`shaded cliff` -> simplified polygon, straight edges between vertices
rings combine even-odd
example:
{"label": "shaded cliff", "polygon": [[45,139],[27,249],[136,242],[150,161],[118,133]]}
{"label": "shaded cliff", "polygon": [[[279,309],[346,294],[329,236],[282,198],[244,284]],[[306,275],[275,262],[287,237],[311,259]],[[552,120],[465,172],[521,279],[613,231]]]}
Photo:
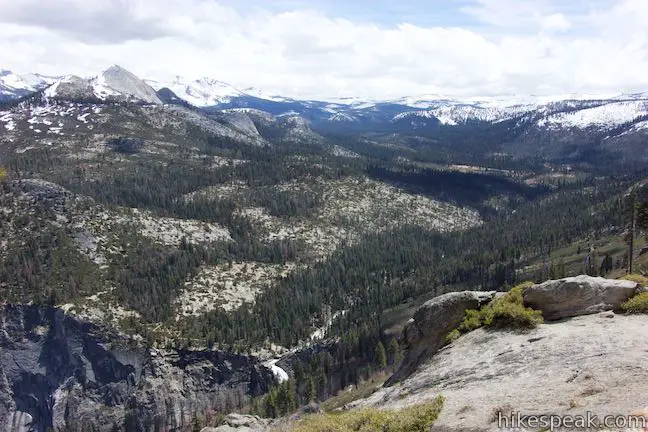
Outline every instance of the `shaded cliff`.
{"label": "shaded cliff", "polygon": [[49,429],[71,431],[140,431],[179,430],[189,426],[196,415],[203,417],[210,412],[226,412],[240,408],[250,397],[265,393],[274,378],[270,370],[261,365],[256,358],[215,351],[160,351],[150,349],[108,329],[70,317],[60,309],[18,305],[3,305],[0,309],[0,430],[44,432]]}

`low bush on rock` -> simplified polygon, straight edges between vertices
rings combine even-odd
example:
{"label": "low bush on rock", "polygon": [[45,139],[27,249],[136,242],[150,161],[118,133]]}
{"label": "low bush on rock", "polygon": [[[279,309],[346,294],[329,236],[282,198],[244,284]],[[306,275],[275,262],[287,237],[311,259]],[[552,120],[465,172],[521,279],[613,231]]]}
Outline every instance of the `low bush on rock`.
{"label": "low bush on rock", "polygon": [[629,299],[625,302],[621,304],[621,309],[629,313],[648,313],[648,292],[643,292],[645,293],[640,293]]}
{"label": "low bush on rock", "polygon": [[443,406],[444,400],[443,396],[437,396],[436,398],[428,402],[396,411],[379,410],[371,408],[333,413],[320,414],[306,417],[291,429],[294,432],[353,432],[357,431],[368,432],[427,432],[437,419]]}
{"label": "low bush on rock", "polygon": [[469,332],[481,327],[485,327],[503,329],[510,329],[525,330],[534,328],[539,324],[543,323],[542,312],[524,306],[523,299],[523,291],[534,284],[531,282],[524,282],[514,287],[504,295],[496,299],[488,305],[479,310],[467,310],[463,321],[458,328],[449,333],[445,338],[449,342],[455,340],[461,335]]}

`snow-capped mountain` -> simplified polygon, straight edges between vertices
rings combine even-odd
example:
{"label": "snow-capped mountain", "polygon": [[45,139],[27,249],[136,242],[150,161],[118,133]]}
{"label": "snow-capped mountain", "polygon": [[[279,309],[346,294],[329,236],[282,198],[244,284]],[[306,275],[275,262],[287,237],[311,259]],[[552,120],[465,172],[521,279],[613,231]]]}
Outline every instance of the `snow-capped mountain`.
{"label": "snow-capped mountain", "polygon": [[211,107],[229,103],[235,98],[244,97],[251,97],[276,102],[282,102],[291,100],[291,99],[271,94],[262,90],[253,87],[247,88],[241,90],[228,83],[207,77],[193,80],[188,80],[177,75],[171,82],[152,80],[144,80],[157,91],[166,88],[170,90],[179,98],[197,107]]}
{"label": "snow-capped mountain", "polygon": [[154,89],[136,76],[122,67],[114,65],[104,71],[98,76],[91,78],[83,78],[73,75],[69,75],[58,80],[44,91],[44,96],[49,99],[68,100],[128,101],[154,104],[163,104]]}
{"label": "snow-capped mountain", "polygon": [[179,98],[184,100],[197,107],[204,107],[213,106],[228,102],[235,97],[243,96],[245,94],[227,83],[209,78],[202,78],[191,81],[187,81],[178,76],[172,82],[166,82],[151,80],[146,80],[147,84],[157,91],[166,88],[170,90]]}
{"label": "snow-capped mountain", "polygon": [[56,81],[57,77],[51,77],[38,74],[18,74],[8,70],[0,70],[0,100],[6,100],[15,99],[40,90],[46,87]]}
{"label": "snow-capped mountain", "polygon": [[538,127],[557,128],[584,128],[593,127],[601,129],[611,129],[615,127],[630,123],[648,116],[648,100],[633,100],[631,101],[613,101],[596,106],[570,111],[563,111],[546,116],[537,121]]}
{"label": "snow-capped mountain", "polygon": [[391,121],[397,121],[408,118],[420,118],[437,119],[441,125],[445,125],[454,126],[475,121],[496,123],[519,116],[536,108],[535,106],[523,105],[516,105],[502,108],[490,106],[483,106],[479,104],[467,104],[456,101],[446,100],[447,101],[430,104],[431,108],[422,110],[404,112],[395,116]]}
{"label": "snow-capped mountain", "polygon": [[[134,101],[153,104],[172,103],[219,110],[236,109],[251,109],[264,111],[274,116],[299,116],[309,121],[315,129],[333,128],[338,131],[350,130],[357,131],[394,128],[403,132],[409,127],[418,131],[477,123],[493,125],[511,120],[520,125],[549,129],[574,128],[607,130],[623,125],[644,121],[648,115],[648,93],[612,95],[570,94],[551,96],[517,96],[455,98],[440,94],[431,94],[381,101],[349,97],[329,99],[325,101],[299,100],[281,96],[253,88],[240,89],[228,83],[211,78],[189,79],[178,77],[170,81],[140,79],[120,66],[112,66],[94,78],[82,78],[70,75],[59,79],[44,91],[44,96],[51,99],[114,101]],[[0,74],[0,96],[4,94],[6,99],[20,97],[49,85],[55,79],[34,74],[19,75],[3,70]]]}

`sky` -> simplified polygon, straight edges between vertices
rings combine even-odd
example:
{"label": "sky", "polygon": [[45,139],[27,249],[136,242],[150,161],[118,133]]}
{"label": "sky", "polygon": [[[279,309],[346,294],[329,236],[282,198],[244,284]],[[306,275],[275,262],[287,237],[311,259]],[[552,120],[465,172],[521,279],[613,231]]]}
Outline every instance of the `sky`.
{"label": "sky", "polygon": [[181,75],[186,81],[207,76],[241,88],[254,87],[283,96],[314,99],[357,97],[367,99],[391,99],[405,96],[438,95],[459,98],[509,96],[631,93],[648,91],[648,0],[91,0],[0,0],[0,68],[25,73],[95,75],[115,63],[143,78],[165,81]]}

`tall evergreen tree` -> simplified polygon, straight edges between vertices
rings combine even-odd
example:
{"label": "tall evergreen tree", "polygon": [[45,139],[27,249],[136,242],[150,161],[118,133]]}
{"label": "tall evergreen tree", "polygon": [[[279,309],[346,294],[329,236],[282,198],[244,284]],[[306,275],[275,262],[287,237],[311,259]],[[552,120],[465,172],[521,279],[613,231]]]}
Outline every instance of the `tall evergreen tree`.
{"label": "tall evergreen tree", "polygon": [[385,369],[387,366],[387,358],[385,349],[383,344],[379,341],[375,349],[375,356],[374,361],[376,366],[381,370]]}

